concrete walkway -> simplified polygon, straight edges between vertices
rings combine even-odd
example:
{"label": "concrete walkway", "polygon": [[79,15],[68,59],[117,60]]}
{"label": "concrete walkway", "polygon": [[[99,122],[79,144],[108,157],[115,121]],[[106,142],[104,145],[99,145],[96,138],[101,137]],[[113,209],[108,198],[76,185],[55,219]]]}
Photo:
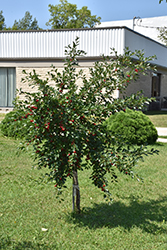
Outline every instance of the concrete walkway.
{"label": "concrete walkway", "polygon": [[[159,136],[167,136],[167,128],[160,127],[156,127],[157,131]],[[159,138],[158,137],[157,142],[160,142],[167,143],[167,139],[165,138]]]}

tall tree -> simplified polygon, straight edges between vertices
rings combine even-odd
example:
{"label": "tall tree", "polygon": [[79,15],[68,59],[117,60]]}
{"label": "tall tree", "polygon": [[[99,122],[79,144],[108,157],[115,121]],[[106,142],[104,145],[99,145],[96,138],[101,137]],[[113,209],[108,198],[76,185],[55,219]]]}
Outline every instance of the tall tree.
{"label": "tall tree", "polygon": [[5,23],[5,19],[3,15],[3,11],[0,11],[0,30],[2,30],[6,27]]}
{"label": "tall tree", "polygon": [[100,22],[101,18],[96,16],[97,15],[91,15],[91,11],[86,7],[88,6],[84,6],[80,9],[77,9],[77,5],[69,3],[67,0],[60,0],[60,4],[56,5],[55,6],[50,4],[49,6],[49,10],[51,17],[47,23],[46,24],[47,26],[51,26],[52,29],[56,29],[75,28],[88,28],[93,27],[96,23],[100,24]]}
{"label": "tall tree", "polygon": [[39,30],[38,22],[35,17],[33,21],[32,16],[28,10],[27,12],[26,10],[25,15],[22,19],[19,19],[19,21],[15,20],[13,25],[11,29],[14,30]]}

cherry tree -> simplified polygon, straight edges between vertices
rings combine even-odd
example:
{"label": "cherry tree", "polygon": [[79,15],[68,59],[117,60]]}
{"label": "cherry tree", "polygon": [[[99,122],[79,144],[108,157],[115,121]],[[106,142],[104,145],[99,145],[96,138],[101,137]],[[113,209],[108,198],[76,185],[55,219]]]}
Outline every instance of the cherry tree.
{"label": "cherry tree", "polygon": [[[20,105],[20,109],[23,108],[25,112],[24,120],[28,128],[27,135],[25,139],[26,146],[32,143],[38,168],[49,168],[49,179],[55,183],[54,185],[59,195],[65,186],[67,178],[71,178],[73,182],[73,209],[80,213],[80,194],[78,178],[78,172],[87,169],[91,169],[91,173],[89,177],[94,185],[98,187],[103,193],[105,198],[110,201],[111,197],[108,186],[109,182],[106,176],[110,175],[111,181],[117,180],[117,170],[129,176],[139,178],[133,171],[133,167],[143,155],[154,152],[154,150],[149,152],[145,146],[135,147],[131,147],[123,142],[119,135],[115,137],[108,133],[103,123],[110,115],[127,108],[136,109],[142,109],[148,99],[142,96],[140,92],[128,97],[121,99],[114,98],[114,91],[119,89],[120,92],[124,92],[131,81],[137,80],[141,74],[145,74],[151,67],[148,62],[153,58],[144,58],[144,54],[139,51],[133,53],[125,49],[124,55],[118,55],[116,51],[112,50],[109,57],[102,57],[102,60],[95,62],[94,67],[90,68],[90,78],[86,77],[83,70],[79,68],[78,58],[86,54],[83,50],[78,50],[79,39],[78,38],[70,45],[65,48],[66,57],[63,72],[53,66],[44,80],[34,71],[25,75],[23,82],[29,82],[30,87],[38,89],[35,93],[21,91],[20,95],[24,94],[25,98]],[[139,60],[132,60],[135,56]],[[82,82],[80,86],[78,80]]]}

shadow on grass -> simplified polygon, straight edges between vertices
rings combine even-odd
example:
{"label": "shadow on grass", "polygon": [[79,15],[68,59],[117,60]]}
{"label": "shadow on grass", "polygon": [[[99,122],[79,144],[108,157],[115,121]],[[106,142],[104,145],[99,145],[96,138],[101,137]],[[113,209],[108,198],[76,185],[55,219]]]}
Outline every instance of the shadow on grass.
{"label": "shadow on grass", "polygon": [[5,238],[0,238],[0,249],[3,250],[11,249],[16,250],[30,249],[33,250],[58,250],[58,248],[56,245],[52,245],[50,248],[47,244],[43,243],[37,243],[28,241],[18,242],[15,241],[10,239],[11,238],[7,237]]}
{"label": "shadow on grass", "polygon": [[139,202],[135,197],[131,197],[129,205],[125,205],[124,203],[120,202],[113,202],[113,204],[109,205],[105,203],[98,204],[94,204],[93,208],[88,207],[83,209],[82,213],[79,215],[75,214],[71,214],[67,219],[69,223],[75,223],[80,226],[87,226],[90,228],[98,228],[107,227],[112,228],[120,226],[124,228],[125,230],[129,230],[134,227],[139,227],[144,231],[152,234],[167,233],[167,228],[165,224],[164,224],[167,219],[167,212],[166,207],[164,204],[167,199],[167,196],[157,201],[151,200],[147,202]]}
{"label": "shadow on grass", "polygon": [[150,146],[154,146],[152,147],[157,146],[163,147],[161,146],[165,147],[166,145],[166,143],[161,142],[157,142],[153,144]]}
{"label": "shadow on grass", "polygon": [[167,115],[167,111],[148,111],[144,112],[144,114],[149,115]]}

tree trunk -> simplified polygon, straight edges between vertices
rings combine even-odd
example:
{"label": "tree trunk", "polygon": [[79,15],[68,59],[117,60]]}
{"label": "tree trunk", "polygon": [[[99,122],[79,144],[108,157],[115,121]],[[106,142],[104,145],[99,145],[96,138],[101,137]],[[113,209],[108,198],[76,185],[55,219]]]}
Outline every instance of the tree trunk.
{"label": "tree trunk", "polygon": [[73,211],[77,211],[75,212],[80,213],[80,193],[78,181],[78,176],[77,169],[75,170],[73,170]]}

